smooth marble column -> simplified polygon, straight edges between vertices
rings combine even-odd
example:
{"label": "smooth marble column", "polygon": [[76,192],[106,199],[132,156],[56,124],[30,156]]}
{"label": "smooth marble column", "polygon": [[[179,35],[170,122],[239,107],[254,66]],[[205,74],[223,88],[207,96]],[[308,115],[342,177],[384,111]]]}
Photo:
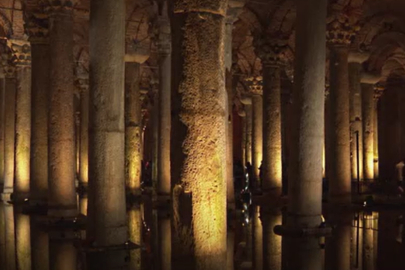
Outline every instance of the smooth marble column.
{"label": "smooth marble column", "polygon": [[121,249],[103,249],[99,252],[88,254],[89,269],[126,269],[128,252],[122,247],[128,238],[128,233],[126,215],[125,186],[125,114],[124,110],[125,100],[124,94],[125,54],[125,5],[124,1],[108,0],[104,1],[92,0],[90,6],[91,10],[90,19],[90,65],[89,146],[89,192],[87,232],[86,238],[93,241],[93,247],[121,246]]}
{"label": "smooth marble column", "polygon": [[49,29],[50,79],[48,127],[48,169],[49,198],[48,205],[48,215],[57,218],[72,218],[77,214],[75,181],[76,177],[75,140],[75,126],[73,96],[73,66],[74,62],[73,55],[73,8],[68,6],[65,1],[59,2],[49,1],[48,7],[49,11]]}
{"label": "smooth marble column", "polygon": [[172,92],[171,175],[173,191],[172,250],[172,268],[177,270],[186,269],[210,270],[223,269],[226,265],[226,251],[227,247],[226,234],[227,222],[226,203],[226,94],[224,76],[225,71],[224,62],[225,14],[227,6],[227,1],[208,2],[204,1],[175,0],[172,4],[174,8],[171,18],[172,42]]}

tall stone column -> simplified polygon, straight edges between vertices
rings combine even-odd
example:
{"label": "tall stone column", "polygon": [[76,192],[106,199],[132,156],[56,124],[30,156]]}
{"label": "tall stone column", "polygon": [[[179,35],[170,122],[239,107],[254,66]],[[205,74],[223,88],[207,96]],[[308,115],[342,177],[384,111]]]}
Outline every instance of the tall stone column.
{"label": "tall stone column", "polygon": [[141,109],[140,84],[140,64],[137,62],[127,62],[125,65],[125,153],[126,175],[126,185],[127,193],[137,196],[141,194],[141,179],[142,145],[142,124]]}
{"label": "tall stone column", "polygon": [[330,129],[330,155],[326,156],[331,159],[328,165],[330,165],[329,184],[329,197],[332,202],[341,203],[346,203],[351,201],[351,180],[350,157],[350,142],[349,87],[348,59],[350,39],[353,32],[335,18],[329,24],[329,28],[327,33],[330,52],[330,119],[328,129]]}
{"label": "tall stone column", "polygon": [[385,89],[383,85],[377,85],[374,89],[374,118],[373,116],[374,122],[374,178],[377,179],[379,178],[379,139],[378,132],[379,134],[378,123],[378,102],[382,95]]}
{"label": "tall stone column", "polygon": [[265,37],[257,39],[256,49],[262,62],[263,70],[263,141],[263,160],[262,173],[263,179],[261,179],[262,183],[262,188],[265,193],[271,193],[274,197],[281,196],[282,186],[282,144],[281,121],[281,67],[284,60],[284,52],[288,46],[288,40],[279,40],[275,38]]}
{"label": "tall stone column", "polygon": [[[293,123],[291,127],[292,131],[292,150],[289,168],[289,197],[288,216],[285,225],[275,227],[275,232],[283,236],[283,241],[286,245],[286,256],[289,256],[287,269],[302,270],[306,269],[317,270],[322,270],[322,253],[319,243],[319,237],[326,233],[326,228],[320,228],[322,209],[322,158],[324,127],[324,107],[326,42],[325,38],[327,1],[319,0],[298,1],[297,6],[295,66],[293,100]],[[299,235],[303,237],[293,237],[289,235]]]}
{"label": "tall stone column", "polygon": [[[35,18],[29,20],[26,27],[31,45],[31,65],[32,69],[31,82],[31,141],[30,168],[30,201],[33,205],[37,204],[43,205],[47,203],[48,193],[48,120],[50,68],[49,37],[48,39],[48,21],[44,19],[39,20]],[[43,14],[39,14],[43,17]]]}
{"label": "tall stone column", "polygon": [[53,1],[45,0],[44,3],[49,14],[49,33],[50,75],[48,138],[48,175],[49,192],[48,209],[48,216],[58,218],[71,218],[77,215],[75,181],[76,177],[75,140],[75,126],[73,98],[73,88],[74,84],[73,73],[73,6],[75,1],[68,0],[58,1]]}
{"label": "tall stone column", "polygon": [[5,66],[5,101],[6,99],[4,110],[4,184],[2,197],[3,201],[9,201],[14,190],[15,164],[15,126],[16,98],[17,86],[15,68],[14,66]]}
{"label": "tall stone column", "polygon": [[5,78],[2,69],[0,65],[0,189],[3,190],[4,182],[4,164],[5,160],[4,149],[4,144],[5,120],[4,116],[5,108]]}
{"label": "tall stone column", "polygon": [[[365,53],[351,51],[349,54],[349,77],[350,99],[350,133],[351,141],[350,148],[351,154],[351,176],[352,180],[357,180],[359,173],[359,179],[362,180],[363,178],[363,146],[362,107],[361,85],[361,81],[362,63],[367,60],[369,55]],[[358,143],[359,145],[357,147],[357,135],[359,138]],[[360,160],[359,164],[357,164],[357,160]],[[357,154],[357,148],[359,151]]]}
{"label": "tall stone column", "polygon": [[246,166],[247,163],[252,164],[252,101],[251,97],[247,97],[240,101],[244,104],[245,111],[244,124],[244,134],[245,138],[244,142],[245,142],[244,146],[245,158],[245,162],[242,166]]}
{"label": "tall stone column", "polygon": [[226,96],[224,76],[225,72],[224,59],[225,19],[227,4],[224,0],[213,2],[189,0],[174,0],[173,5],[173,13],[171,23],[172,29],[172,92],[171,175],[173,191],[172,248],[172,269],[220,270],[226,266],[226,251],[227,247],[226,234],[227,225],[226,214],[226,153]]}
{"label": "tall stone column", "polygon": [[13,197],[13,201],[18,202],[22,202],[29,196],[30,188],[30,151],[31,129],[31,53],[31,49],[28,42],[13,39],[11,47],[16,60],[15,63],[17,67],[17,82],[16,105],[16,130],[15,153],[15,191]]}
{"label": "tall stone column", "polygon": [[263,155],[263,92],[262,77],[253,77],[248,79],[250,82],[249,88],[252,95],[252,163],[254,187],[256,190],[261,188],[260,169],[262,163]]}
{"label": "tall stone column", "polygon": [[168,17],[167,4],[160,10],[161,14],[158,18],[159,34],[158,40],[159,74],[159,89],[158,110],[159,112],[158,127],[158,188],[157,193],[161,195],[168,196],[170,195],[171,186],[170,181],[170,143],[171,121],[171,101],[170,103],[171,95],[171,43],[170,22]]}
{"label": "tall stone column", "polygon": [[[104,1],[92,0],[90,6],[91,10],[90,19],[90,67],[89,146],[89,193],[87,239],[93,242],[93,246],[102,248],[97,252],[88,254],[89,269],[110,269],[125,268],[127,263],[125,258],[128,254],[122,246],[127,241],[128,233],[126,218],[125,185],[125,114],[124,110],[125,98],[124,94],[125,54],[125,5],[123,1],[110,0]],[[108,249],[102,247],[117,247]]]}
{"label": "tall stone column", "polygon": [[80,76],[76,81],[77,86],[80,91],[80,136],[79,169],[79,183],[81,187],[87,191],[88,183],[88,179],[89,147],[89,82],[88,78],[84,75],[79,75]]}

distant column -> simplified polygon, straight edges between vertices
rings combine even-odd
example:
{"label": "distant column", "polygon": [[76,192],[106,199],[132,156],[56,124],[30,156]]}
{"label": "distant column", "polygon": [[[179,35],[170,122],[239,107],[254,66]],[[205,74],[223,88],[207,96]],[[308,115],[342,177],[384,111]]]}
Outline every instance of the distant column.
{"label": "distant column", "polygon": [[385,89],[382,85],[377,85],[374,90],[374,115],[373,120],[374,118],[374,178],[377,179],[379,178],[379,134],[378,130],[379,132],[378,125],[379,127],[378,120],[378,102],[382,95]]}
{"label": "distant column", "polygon": [[5,160],[4,145],[5,119],[4,117],[5,107],[5,78],[2,69],[0,65],[0,188],[2,191],[4,184],[4,164]]}

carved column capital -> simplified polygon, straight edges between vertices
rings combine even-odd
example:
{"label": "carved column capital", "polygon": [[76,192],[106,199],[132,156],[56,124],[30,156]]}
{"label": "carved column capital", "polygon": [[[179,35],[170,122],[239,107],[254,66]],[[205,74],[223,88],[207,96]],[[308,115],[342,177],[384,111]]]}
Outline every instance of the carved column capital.
{"label": "carved column capital", "polygon": [[353,39],[356,34],[360,29],[359,25],[355,24],[349,20],[349,16],[343,13],[337,12],[328,17],[327,22],[327,31],[326,33],[328,45],[333,46],[349,46]]}
{"label": "carved column capital", "polygon": [[18,40],[11,40],[9,46],[11,50],[12,56],[11,60],[14,65],[18,68],[25,67],[30,67],[31,63],[31,47],[29,43],[30,42]]}
{"label": "carved column capital", "polygon": [[253,95],[263,95],[263,80],[262,76],[254,76],[246,78],[246,81],[249,87],[249,92]]}
{"label": "carved column capital", "polygon": [[49,42],[48,15],[42,12],[36,12],[27,16],[24,27],[26,33],[29,37],[29,41],[33,44],[48,44]]}
{"label": "carved column capital", "polygon": [[40,6],[44,7],[44,10],[51,13],[57,11],[55,12],[64,11],[72,11],[74,7],[79,1],[80,0],[40,0],[39,2]]}
{"label": "carved column capital", "polygon": [[268,66],[284,66],[287,60],[288,39],[273,38],[270,36],[256,36],[254,40],[254,45],[257,56],[261,59],[263,65]]}
{"label": "carved column capital", "polygon": [[155,21],[154,33],[153,34],[159,54],[170,54],[171,52],[171,34],[170,21],[167,14],[167,9],[163,8],[160,15],[158,15]]}
{"label": "carved column capital", "polygon": [[378,101],[381,97],[385,89],[385,86],[380,84],[376,84],[374,87],[374,94],[373,96],[375,101]]}

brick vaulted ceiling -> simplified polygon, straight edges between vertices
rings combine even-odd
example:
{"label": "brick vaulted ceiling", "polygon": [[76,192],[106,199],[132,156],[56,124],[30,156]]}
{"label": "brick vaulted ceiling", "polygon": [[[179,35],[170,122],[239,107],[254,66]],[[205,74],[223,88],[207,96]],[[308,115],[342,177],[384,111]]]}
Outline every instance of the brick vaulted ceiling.
{"label": "brick vaulted ceiling", "polygon": [[[371,55],[364,67],[369,71],[382,74],[384,80],[393,74],[405,77],[405,1],[401,0],[329,0],[329,15],[337,11],[343,13],[351,23],[359,24],[359,29],[351,45],[353,50],[368,50]],[[273,35],[288,41],[289,51],[287,55],[286,78],[292,80],[292,68],[294,49],[295,0],[247,0],[244,8],[234,26],[233,35],[233,52],[236,70],[235,74],[241,78],[259,74],[261,69],[260,59],[256,56],[253,44],[254,35],[261,33]],[[154,23],[157,11],[156,1],[146,0],[126,0],[127,4],[126,24],[128,41],[149,48],[151,56],[143,69],[143,76],[149,80],[156,76],[157,55],[154,40]],[[24,12],[29,12],[37,6],[38,0],[0,0],[0,37],[7,38],[26,39],[24,32]],[[80,0],[75,9],[75,47],[74,54],[78,66],[88,69],[88,38],[89,0]]]}

